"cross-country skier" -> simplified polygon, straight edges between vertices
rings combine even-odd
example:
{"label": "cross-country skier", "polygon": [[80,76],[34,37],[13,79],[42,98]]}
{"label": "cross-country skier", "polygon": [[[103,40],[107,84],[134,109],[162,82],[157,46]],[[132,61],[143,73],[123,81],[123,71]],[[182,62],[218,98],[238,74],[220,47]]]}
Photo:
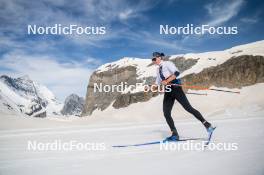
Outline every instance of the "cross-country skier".
{"label": "cross-country skier", "polygon": [[170,137],[166,138],[166,140],[171,141],[175,141],[179,140],[179,136],[173,120],[171,115],[171,111],[174,104],[175,99],[182,105],[184,109],[190,113],[204,125],[210,137],[215,127],[212,127],[211,123],[205,120],[199,111],[192,107],[187,98],[181,86],[176,86],[182,83],[181,82],[181,81],[178,77],[180,73],[176,66],[171,62],[169,61],[163,61],[164,53],[154,52],[153,55],[152,62],[157,65],[158,65],[156,82],[155,83],[157,86],[162,85],[172,85],[171,87],[171,91],[169,92],[165,92],[163,102],[163,111],[166,121],[169,126],[171,130],[172,134]]}

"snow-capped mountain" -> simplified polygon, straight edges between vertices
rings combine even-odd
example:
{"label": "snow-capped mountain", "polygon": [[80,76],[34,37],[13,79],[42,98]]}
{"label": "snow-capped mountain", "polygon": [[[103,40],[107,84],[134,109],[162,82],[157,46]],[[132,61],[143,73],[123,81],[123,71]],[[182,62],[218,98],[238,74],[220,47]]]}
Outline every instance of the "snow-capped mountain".
{"label": "snow-capped mountain", "polygon": [[[234,88],[240,88],[262,82],[264,81],[263,75],[264,69],[263,65],[264,57],[264,40],[243,45],[237,46],[221,51],[216,51],[200,53],[192,53],[167,56],[166,59],[172,61],[177,66],[181,73],[180,77],[182,78],[183,82],[190,82],[194,85],[201,85]],[[108,108],[113,108],[117,109],[129,106],[131,104],[139,102],[144,102],[149,100],[158,94],[149,93],[147,95],[143,93],[143,86],[137,86],[137,88],[132,89],[128,88],[123,93],[117,92],[94,92],[94,83],[100,83],[104,85],[110,85],[119,84],[126,81],[128,85],[139,83],[146,84],[151,84],[154,82],[157,70],[156,66],[151,63],[151,59],[143,59],[126,57],[114,62],[105,64],[101,66],[91,75],[87,89],[86,100],[84,110],[82,114],[84,116],[92,114],[94,110],[102,111]]]}
{"label": "snow-capped mountain", "polygon": [[62,104],[58,101],[50,90],[46,87],[38,83],[33,81],[27,76],[17,78],[13,78],[5,75],[0,76],[0,107],[1,113],[9,113],[14,114],[31,116],[40,117],[44,117],[48,116],[59,115],[62,108]]}

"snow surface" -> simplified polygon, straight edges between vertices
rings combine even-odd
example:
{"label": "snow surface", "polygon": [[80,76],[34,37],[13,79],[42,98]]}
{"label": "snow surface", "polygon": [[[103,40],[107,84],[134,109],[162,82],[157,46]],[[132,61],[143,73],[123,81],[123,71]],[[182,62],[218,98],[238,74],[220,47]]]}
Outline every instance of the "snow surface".
{"label": "snow surface", "polygon": [[[245,175],[249,174],[260,175],[264,173],[263,163],[264,159],[263,139],[264,135],[264,93],[259,93],[264,87],[264,83],[242,88],[240,95],[208,91],[208,96],[202,96],[188,95],[191,104],[202,112],[208,120],[218,127],[213,138],[213,143],[238,143],[238,151],[227,151],[209,150],[203,151],[167,150],[160,150],[159,145],[151,145],[142,147],[112,148],[111,145],[132,144],[161,140],[170,134],[161,111],[162,95],[156,97],[145,103],[137,103],[122,109],[109,111],[103,115],[98,115],[90,117],[48,118],[41,119],[26,117],[18,117],[14,115],[0,115],[0,174],[11,175],[36,174],[117,174],[141,175],[150,174],[196,174],[200,175],[209,174],[220,175],[224,174]],[[105,143],[106,149],[102,151],[27,151],[28,141],[36,141],[46,143],[59,140],[63,142],[74,140],[80,143]],[[179,104],[175,103],[172,113],[177,128],[181,137],[206,137],[206,132],[202,125],[189,114],[185,112]]]}
{"label": "snow surface", "polygon": [[[119,148],[112,148],[111,145],[142,143],[152,141],[161,140],[169,134],[167,126],[162,122],[149,122],[145,124],[123,124],[92,126],[69,126],[59,127],[53,126],[47,123],[47,128],[5,130],[0,132],[0,174],[9,175],[31,175],[35,174],[44,175],[48,174],[53,175],[81,174],[120,175],[126,174],[131,175],[141,175],[150,174],[154,175],[165,174],[170,175],[174,174],[191,175],[195,174],[200,175],[214,174],[215,175],[229,174],[236,175],[249,175],[247,174],[262,175],[264,172],[264,151],[263,147],[264,127],[263,109],[253,116],[242,118],[236,116],[226,119],[215,119],[211,120],[214,124],[218,126],[213,138],[213,143],[236,143],[239,150],[231,151],[205,150],[206,151],[166,150],[160,150],[160,145],[152,145],[139,147]],[[59,140],[62,142],[67,142],[74,140],[80,143],[105,143],[106,150],[96,151],[33,151],[27,149],[28,141],[34,141],[47,143],[55,140]],[[206,137],[205,129],[198,123],[194,121],[180,121],[176,120],[177,128],[182,137]]]}

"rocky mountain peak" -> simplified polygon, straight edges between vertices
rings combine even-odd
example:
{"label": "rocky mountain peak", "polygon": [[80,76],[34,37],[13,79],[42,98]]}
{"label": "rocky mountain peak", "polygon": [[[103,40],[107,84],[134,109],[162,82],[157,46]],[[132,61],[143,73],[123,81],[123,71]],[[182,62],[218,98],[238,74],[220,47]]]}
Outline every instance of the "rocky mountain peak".
{"label": "rocky mountain peak", "polygon": [[79,97],[79,96],[75,94],[72,94],[68,96],[65,100],[63,108],[61,111],[62,114],[65,115],[71,115],[80,116],[82,111],[83,111],[84,105],[84,99],[83,97]]}

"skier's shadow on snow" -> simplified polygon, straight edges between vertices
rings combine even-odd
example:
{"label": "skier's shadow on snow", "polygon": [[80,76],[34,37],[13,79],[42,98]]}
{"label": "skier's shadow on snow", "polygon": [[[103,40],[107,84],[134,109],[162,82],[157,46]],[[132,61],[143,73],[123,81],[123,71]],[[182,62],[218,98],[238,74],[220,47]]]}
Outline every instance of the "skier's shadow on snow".
{"label": "skier's shadow on snow", "polygon": [[[165,138],[171,135],[171,133],[169,131],[165,130],[153,130],[150,132],[155,133],[159,133],[161,138]],[[185,135],[180,135],[180,138],[188,138],[186,139],[190,138],[193,139],[191,138],[200,139],[206,139],[202,137],[201,138],[199,137],[185,136],[187,135],[183,136]]]}
{"label": "skier's shadow on snow", "polygon": [[164,130],[154,130],[151,132],[155,133],[159,133],[161,137],[162,138],[167,137],[170,133],[168,131]]}

